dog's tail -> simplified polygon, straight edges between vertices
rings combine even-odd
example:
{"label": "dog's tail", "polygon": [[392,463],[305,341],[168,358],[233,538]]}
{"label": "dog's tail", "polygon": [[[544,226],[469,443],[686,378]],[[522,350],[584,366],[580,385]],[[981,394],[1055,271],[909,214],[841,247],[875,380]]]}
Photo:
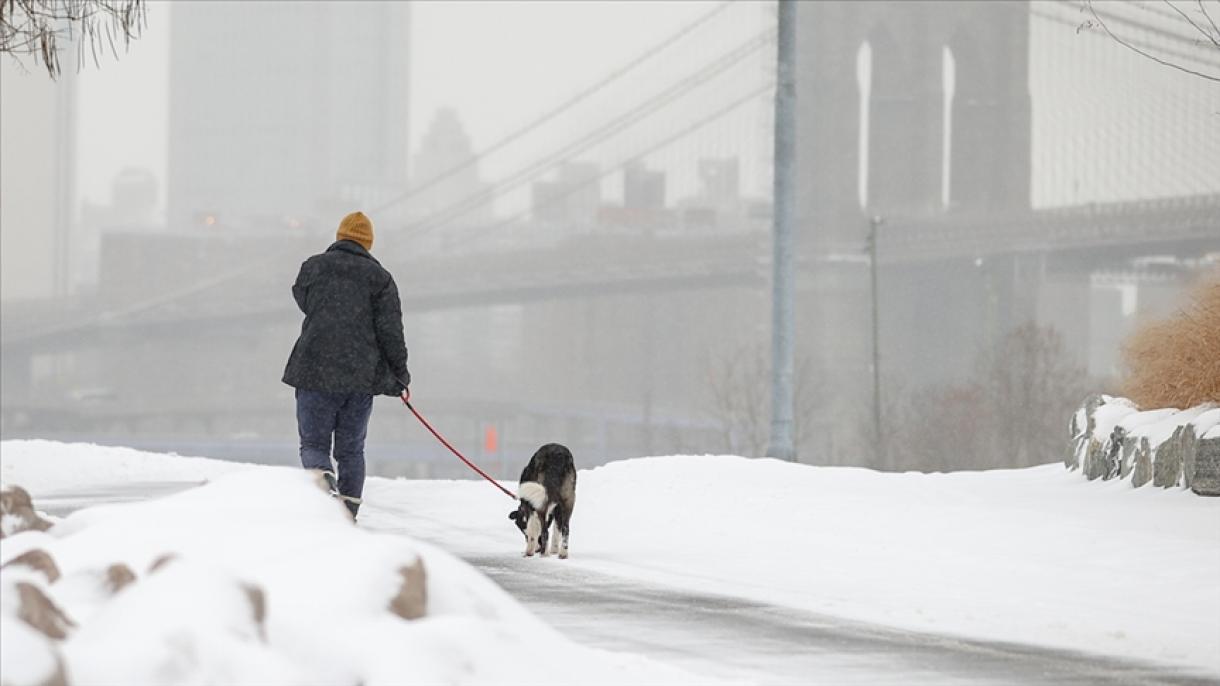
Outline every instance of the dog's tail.
{"label": "dog's tail", "polygon": [[546,505],[548,500],[545,488],[539,482],[528,481],[520,483],[518,491],[518,495],[520,499],[527,502],[537,511],[543,511]]}

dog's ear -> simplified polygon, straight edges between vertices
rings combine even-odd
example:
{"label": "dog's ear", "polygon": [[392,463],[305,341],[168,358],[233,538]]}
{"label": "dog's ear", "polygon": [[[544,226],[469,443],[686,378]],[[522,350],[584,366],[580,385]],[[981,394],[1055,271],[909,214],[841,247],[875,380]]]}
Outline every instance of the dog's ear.
{"label": "dog's ear", "polygon": [[514,520],[518,520],[520,516],[519,510],[515,510],[508,513],[508,518]]}

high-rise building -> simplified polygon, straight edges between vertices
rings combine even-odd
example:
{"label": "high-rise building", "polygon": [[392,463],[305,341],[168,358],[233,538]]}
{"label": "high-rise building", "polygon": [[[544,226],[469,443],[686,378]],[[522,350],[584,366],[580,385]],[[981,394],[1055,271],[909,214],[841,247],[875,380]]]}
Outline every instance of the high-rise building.
{"label": "high-rise building", "polygon": [[0,63],[0,299],[7,301],[44,299],[69,295],[73,285],[71,274],[74,263],[73,241],[75,236],[77,93],[75,70],[65,69],[57,82],[50,78],[39,63],[24,69],[7,55]]}
{"label": "high-rise building", "polygon": [[451,108],[443,108],[438,111],[422,139],[413,160],[412,195],[406,204],[413,220],[443,220],[450,217],[460,224],[477,225],[490,220],[493,208],[486,183],[482,181],[471,141],[456,111]]}
{"label": "high-rise building", "polygon": [[642,163],[637,161],[626,166],[624,170],[624,207],[630,209],[660,210],[665,208],[666,202],[666,178],[664,172],[647,169]]}
{"label": "high-rise building", "polygon": [[171,11],[169,145],[167,178],[168,218],[171,229],[195,226],[292,226],[316,220],[328,222],[353,204],[368,205],[401,192],[407,182],[409,5],[390,2],[324,2],[287,5],[269,2],[175,2]]}
{"label": "high-rise building", "polygon": [[597,164],[586,162],[565,162],[559,168],[554,181],[534,182],[532,189],[532,206],[534,219],[543,222],[580,225],[592,222],[601,204],[600,170]]}

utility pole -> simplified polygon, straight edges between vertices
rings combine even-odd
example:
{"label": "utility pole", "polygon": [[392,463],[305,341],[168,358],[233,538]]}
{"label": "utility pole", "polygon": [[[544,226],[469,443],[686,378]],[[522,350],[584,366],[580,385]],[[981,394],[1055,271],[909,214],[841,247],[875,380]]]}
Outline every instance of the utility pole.
{"label": "utility pole", "polygon": [[880,369],[879,336],[879,312],[877,247],[879,227],[885,222],[881,216],[873,215],[870,219],[870,230],[868,236],[868,247],[870,254],[871,302],[872,328],[873,416],[876,467],[880,468],[884,466],[885,461],[882,423]]}
{"label": "utility pole", "polygon": [[795,89],[795,24],[796,0],[778,0],[777,80],[775,102],[774,167],[773,192],[773,303],[772,360],[772,419],[768,456],[791,461],[796,459],[794,443],[794,298],[795,284],[794,261],[795,167],[796,144],[795,119],[796,94]]}

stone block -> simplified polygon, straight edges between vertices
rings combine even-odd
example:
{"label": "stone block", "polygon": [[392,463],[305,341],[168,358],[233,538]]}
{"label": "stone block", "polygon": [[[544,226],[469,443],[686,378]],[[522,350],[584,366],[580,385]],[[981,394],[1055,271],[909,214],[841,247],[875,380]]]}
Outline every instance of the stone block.
{"label": "stone block", "polygon": [[1197,455],[1199,440],[1193,426],[1187,426],[1183,437],[1182,452],[1182,472],[1181,485],[1186,488],[1192,488],[1197,468]]}
{"label": "stone block", "polygon": [[1136,457],[1140,448],[1141,444],[1146,439],[1134,439],[1129,437],[1123,442],[1120,458],[1120,463],[1119,478],[1124,479],[1128,478],[1133,472]]}
{"label": "stone block", "polygon": [[6,527],[0,529],[0,540],[6,536],[6,528],[9,535],[29,530],[45,531],[50,528],[51,523],[39,516],[33,508],[32,501],[29,493],[19,486],[10,486],[0,491],[0,514],[6,521]]}
{"label": "stone block", "polygon": [[1101,472],[1101,478],[1108,480],[1120,475],[1122,451],[1126,438],[1126,432],[1121,426],[1115,426],[1107,443],[1103,446],[1102,457],[1102,463],[1099,468]]}
{"label": "stone block", "polygon": [[1184,441],[1183,436],[1188,433],[1193,437],[1193,427],[1189,425],[1183,425],[1176,428],[1170,438],[1159,446],[1155,451],[1153,469],[1153,485],[1165,488],[1177,486],[1181,477],[1183,449]]}
{"label": "stone block", "polygon": [[1141,439],[1139,446],[1136,452],[1132,474],[1132,483],[1133,487],[1140,487],[1148,483],[1152,477],[1152,451],[1150,443],[1146,437]]}
{"label": "stone block", "polygon": [[42,573],[50,584],[59,579],[60,575],[59,569],[51,555],[42,549],[31,549],[0,566],[0,570],[16,566],[24,566]]}
{"label": "stone block", "polygon": [[1065,467],[1069,469],[1084,468],[1084,461],[1091,438],[1092,433],[1096,425],[1093,414],[1104,402],[1104,397],[1100,394],[1092,394],[1085,399],[1080,408],[1083,412],[1083,425],[1080,420],[1081,411],[1074,412],[1069,421],[1069,438],[1065,460]]}
{"label": "stone block", "polygon": [[1191,488],[1194,493],[1205,496],[1220,496],[1220,438],[1211,438],[1197,441],[1195,448],[1195,465]]}
{"label": "stone block", "polygon": [[17,582],[16,587],[18,598],[17,616],[27,624],[49,638],[63,640],[75,625],[60,608],[35,585],[25,582]]}
{"label": "stone block", "polygon": [[412,565],[400,568],[399,572],[401,579],[399,590],[390,602],[390,610],[398,616],[408,620],[418,619],[426,615],[427,596],[426,591],[426,577],[424,568],[421,560],[416,560]]}

